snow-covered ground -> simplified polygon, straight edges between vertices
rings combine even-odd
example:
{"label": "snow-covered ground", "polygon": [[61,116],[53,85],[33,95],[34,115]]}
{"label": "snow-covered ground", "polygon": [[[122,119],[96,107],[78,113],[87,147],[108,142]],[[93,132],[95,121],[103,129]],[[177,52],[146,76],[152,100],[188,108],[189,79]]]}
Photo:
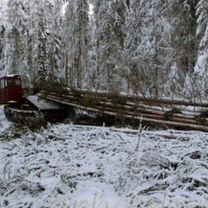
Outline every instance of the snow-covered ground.
{"label": "snow-covered ground", "polygon": [[110,128],[97,128],[62,124],[50,125],[46,129],[42,129],[34,132],[26,129],[15,128],[11,123],[6,121],[1,108],[0,113],[0,205],[1,208],[137,208],[141,207],[156,208],[203,208],[208,207],[208,134],[203,132],[162,131],[144,131],[139,135],[117,132]]}

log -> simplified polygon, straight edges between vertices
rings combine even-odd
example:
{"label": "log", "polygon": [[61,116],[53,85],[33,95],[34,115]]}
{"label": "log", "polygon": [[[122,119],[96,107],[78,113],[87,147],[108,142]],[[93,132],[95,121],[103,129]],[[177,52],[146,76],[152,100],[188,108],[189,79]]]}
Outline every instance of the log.
{"label": "log", "polygon": [[[124,105],[120,105],[120,104],[116,106],[117,108],[121,109],[125,109],[127,111],[131,111],[131,112],[133,111],[143,113],[154,114],[164,116],[164,113],[168,111],[161,111],[148,108],[143,108],[139,106],[135,107],[137,106],[131,107],[133,106]],[[194,119],[195,114],[194,116],[192,115],[186,115],[186,114],[184,115],[182,111],[182,114],[174,113],[174,117],[190,119]],[[98,103],[102,106],[113,107],[111,108],[115,107],[115,105],[111,103],[100,102]],[[198,115],[197,113],[196,115]],[[171,109],[170,110],[171,112]]]}
{"label": "log", "polygon": [[115,109],[115,107],[112,103],[99,102],[97,107],[100,111],[101,112],[106,111],[110,111],[116,113],[117,113],[118,116],[122,114],[131,115],[133,119],[134,117],[135,116],[142,115],[147,118],[159,119],[163,120],[171,120],[171,121],[187,123],[192,124],[197,124],[197,122],[193,116],[187,116],[179,114],[174,114],[168,119],[164,114],[164,112],[142,108],[128,108],[128,106],[124,106],[120,105],[116,106],[119,109]]}
{"label": "log", "polygon": [[[205,131],[208,132],[208,127],[206,126],[194,124],[182,123],[180,122],[168,121],[156,119],[153,119],[141,117],[136,117],[135,119],[149,122],[161,124],[168,126],[172,126],[181,128],[190,129],[201,131]],[[128,117],[130,116],[125,116]]]}
{"label": "log", "polygon": [[[173,126],[182,128],[191,129],[208,132],[208,127],[203,125],[192,124],[183,122],[182,121],[178,122],[174,121],[169,121],[162,119],[156,118],[151,118],[143,117],[143,115],[138,116],[134,116],[126,114],[121,113],[122,118],[126,118],[145,121],[148,122],[157,123],[162,124],[168,126]],[[89,107],[83,106],[78,104],[72,103],[66,100],[60,99],[56,98],[58,97],[51,96],[47,96],[48,99],[53,101],[61,103],[67,105],[71,106],[85,110],[91,111],[95,112],[100,113],[100,109]],[[117,116],[117,113],[109,110],[102,110],[102,113],[108,115],[113,116]]]}
{"label": "log", "polygon": [[120,112],[119,111],[115,111],[109,108],[99,108],[101,112],[109,111],[114,112],[115,112],[117,117],[122,117],[122,114],[124,118],[127,114],[128,115],[133,119],[136,117],[140,116],[141,117],[156,119],[167,121],[170,120],[168,121],[180,122],[190,124],[197,124],[197,122],[196,120],[184,117],[181,117],[179,118],[175,116],[169,117],[171,118],[167,118],[163,115],[165,114],[157,115],[159,114],[153,114],[140,112],[138,111],[139,112],[124,111],[124,110]]}
{"label": "log", "polygon": [[101,97],[111,98],[115,99],[116,98],[131,101],[143,101],[147,103],[167,104],[172,105],[179,105],[199,107],[208,107],[208,103],[206,102],[200,103],[187,100],[182,100],[163,98],[157,99],[159,98],[152,98],[148,97],[136,96],[123,95],[118,93],[100,92],[96,92],[81,90],[74,90],[77,94],[84,95],[95,95]]}
{"label": "log", "polygon": [[[80,104],[86,104],[83,102],[85,98],[92,101],[95,105],[98,102],[103,104],[115,106],[123,106],[127,108],[136,108],[140,107],[142,109],[156,111],[161,111],[166,112],[164,111],[172,110],[172,107],[177,108],[179,108],[184,115],[191,116],[195,116],[199,115],[199,113],[192,110],[186,108],[182,105],[179,105],[179,106],[171,104],[170,106],[160,105],[161,106],[156,105],[154,102],[150,103],[147,104],[149,105],[143,105],[145,104],[141,102],[138,104],[135,100],[134,102],[132,101],[122,99],[122,102],[120,102],[120,99],[118,99],[107,97],[102,97],[95,95],[91,94],[93,93],[86,94],[88,93],[82,94],[80,94],[78,98],[76,94],[73,95],[72,93],[69,95],[58,95],[55,93],[51,93],[51,95],[52,95],[66,99],[75,100]],[[194,106],[190,106],[190,107],[195,108]],[[202,110],[200,106],[200,109],[197,111]],[[157,109],[160,108],[160,110]],[[166,109],[163,108],[165,107]]]}

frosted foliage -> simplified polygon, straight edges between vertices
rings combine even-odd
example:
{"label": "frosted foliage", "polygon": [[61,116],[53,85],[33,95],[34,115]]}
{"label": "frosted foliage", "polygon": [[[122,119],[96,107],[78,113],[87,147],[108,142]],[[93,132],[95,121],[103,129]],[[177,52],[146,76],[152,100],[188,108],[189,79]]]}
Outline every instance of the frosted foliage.
{"label": "frosted foliage", "polygon": [[95,49],[97,54],[96,59],[96,64],[97,66],[94,73],[98,79],[96,83],[96,88],[111,90],[115,91],[119,91],[121,86],[121,76],[122,72],[120,66],[121,65],[124,40],[125,32],[124,33],[125,26],[124,26],[126,10],[125,6],[124,1],[115,1],[110,0],[106,1],[96,1],[94,5],[95,5],[94,9],[96,20],[95,18],[96,31],[95,35],[96,43]]}
{"label": "frosted foliage", "polygon": [[200,76],[203,77],[206,72],[205,69],[207,62],[206,58],[207,60],[206,54],[202,54],[198,57],[197,62],[195,68],[195,73]]}
{"label": "frosted foliage", "polygon": [[[29,85],[35,84],[42,87],[37,83],[60,82],[76,88],[84,88],[98,90],[114,91],[158,97],[167,96],[177,97],[181,95],[182,87],[185,94],[195,88],[194,83],[198,82],[197,86],[203,86],[204,98],[206,89],[208,37],[208,5],[207,0],[192,1],[184,0],[109,0],[102,1],[98,0],[36,0],[32,1],[26,0],[1,0],[0,5],[0,68],[1,74],[8,73],[19,73],[23,75],[25,81]],[[186,82],[190,77],[192,76],[193,82]]]}
{"label": "frosted foliage", "polygon": [[165,88],[166,95],[171,96],[169,97],[174,97],[176,93],[180,92],[182,89],[182,87],[180,83],[181,83],[181,78],[182,80],[184,76],[180,70],[178,70],[176,62],[175,64],[174,62],[170,69],[170,71],[167,77],[167,81],[164,86]]}
{"label": "frosted foliage", "polygon": [[2,0],[1,2],[0,0],[0,12],[1,16],[0,21],[0,25],[6,25],[6,10],[7,8],[6,7],[7,3],[6,5],[6,0]]}
{"label": "frosted foliage", "polygon": [[207,98],[208,88],[207,83],[208,73],[207,69],[208,63],[208,52],[207,54],[208,48],[208,12],[207,1],[201,0],[200,0],[197,5],[196,16],[197,14],[197,36],[199,40],[199,45],[198,56],[195,64],[193,76],[189,74],[189,78],[186,80],[189,80],[189,89],[193,89],[191,94],[195,94],[196,98],[205,99]]}
{"label": "frosted foliage", "polygon": [[200,35],[203,33],[206,28],[207,23],[208,11],[208,4],[206,0],[200,0],[197,5],[197,9],[196,13],[198,16],[197,22],[198,24],[197,34]]}
{"label": "frosted foliage", "polygon": [[[205,55],[208,49],[208,45],[207,47],[208,41],[208,10],[207,1],[202,0],[198,2],[197,9],[197,13],[198,17],[197,21],[198,25],[197,34],[199,36],[200,40],[199,50],[200,50],[199,58],[203,55],[201,54]],[[203,69],[205,67],[204,65]]]}
{"label": "frosted foliage", "polygon": [[134,92],[135,93],[139,92],[146,96],[163,96],[168,94],[168,92],[164,86],[166,81],[165,81],[167,77],[170,72],[170,68],[173,54],[171,43],[169,39],[171,30],[171,26],[166,18],[166,14],[165,5],[163,1],[133,1],[132,3],[130,12],[127,21],[128,29],[130,29],[126,36],[126,51],[128,59],[128,63],[127,67],[129,68],[129,83]]}
{"label": "frosted foliage", "polygon": [[89,6],[86,0],[76,0],[74,1],[70,0],[66,6],[65,15],[65,22],[64,35],[66,47],[66,61],[65,65],[66,69],[66,79],[67,83],[74,87],[83,88],[83,80],[87,71],[88,61],[87,59],[88,55],[87,51],[88,51],[87,47],[89,46],[89,35],[88,31],[89,17]]}
{"label": "frosted foliage", "polygon": [[[46,81],[50,77],[64,77],[59,70],[63,69],[60,56],[60,44],[59,40],[61,31],[57,28],[61,26],[60,15],[60,8],[63,2],[61,4],[54,0],[41,1],[37,0],[33,1],[23,0],[8,0],[3,8],[7,11],[5,21],[6,28],[4,46],[4,53],[0,58],[1,69],[7,73],[17,73],[22,74],[25,85],[31,84],[39,80],[43,80],[42,75]],[[49,72],[49,66],[50,64],[50,71]],[[54,73],[54,76],[50,75]]]}

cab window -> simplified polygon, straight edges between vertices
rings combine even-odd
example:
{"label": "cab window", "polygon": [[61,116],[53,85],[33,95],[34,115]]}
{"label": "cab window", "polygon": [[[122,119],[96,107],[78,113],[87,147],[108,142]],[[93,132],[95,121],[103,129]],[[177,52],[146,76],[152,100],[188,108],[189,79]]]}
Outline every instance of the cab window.
{"label": "cab window", "polygon": [[4,87],[4,79],[1,79],[0,82],[0,89],[3,89]]}
{"label": "cab window", "polygon": [[9,87],[20,86],[21,84],[20,79],[7,79],[7,87]]}

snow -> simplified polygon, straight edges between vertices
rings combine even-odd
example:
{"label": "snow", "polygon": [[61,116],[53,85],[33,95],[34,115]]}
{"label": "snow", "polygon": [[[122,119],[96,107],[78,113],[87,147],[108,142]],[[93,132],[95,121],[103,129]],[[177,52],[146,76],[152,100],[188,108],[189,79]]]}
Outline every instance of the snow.
{"label": "snow", "polygon": [[169,208],[182,207],[186,208],[208,207],[208,133],[192,131],[176,131],[172,130],[160,131],[143,131],[139,134],[131,133],[124,133],[125,129],[120,129],[62,124],[48,125],[47,129],[41,129],[34,131],[24,128],[16,127],[5,119],[2,107],[0,113],[1,124],[0,135],[0,207],[5,208],[41,208],[134,208],[142,207],[155,208],[164,207]]}
{"label": "snow", "polygon": [[206,66],[206,56],[205,55],[207,54],[202,54],[198,57],[197,62],[195,66],[194,71],[194,72],[199,75],[203,75],[204,73],[203,69],[205,69],[204,66]]}
{"label": "snow", "polygon": [[0,106],[0,135],[3,135],[5,131],[7,131],[11,125],[11,124],[5,117],[3,113],[3,106]]}

